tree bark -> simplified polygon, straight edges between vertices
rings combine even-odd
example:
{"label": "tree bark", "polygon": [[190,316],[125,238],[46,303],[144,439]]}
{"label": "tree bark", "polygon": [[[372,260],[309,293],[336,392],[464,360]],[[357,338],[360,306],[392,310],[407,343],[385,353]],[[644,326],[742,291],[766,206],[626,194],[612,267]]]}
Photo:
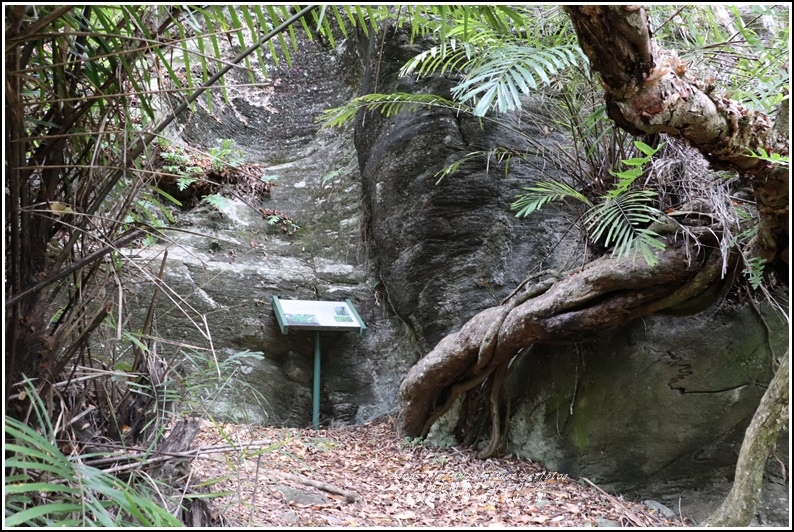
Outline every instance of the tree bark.
{"label": "tree bark", "polygon": [[[704,88],[698,82],[687,77],[686,68],[674,52],[658,49],[651,40],[647,14],[642,6],[564,6],[573,23],[581,46],[592,66],[602,77],[609,116],[621,127],[634,134],[662,133],[683,138],[702,153],[716,169],[733,169],[748,178],[753,189],[761,223],[755,250],[769,264],[788,264],[789,220],[789,173],[787,167],[770,165],[766,162],[748,155],[761,149],[787,156],[789,151],[787,135],[764,115],[715,93],[713,87]],[[780,430],[788,418],[789,353],[787,352],[753,418],[743,441],[732,489],[720,507],[708,520],[708,526],[745,526],[749,524],[759,500],[765,462]]]}
{"label": "tree bark", "polygon": [[402,437],[425,437],[434,421],[449,409],[457,396],[467,392],[490,377],[498,368],[527,346],[536,343],[574,342],[594,331],[616,327],[644,315],[670,307],[698,295],[719,279],[721,259],[716,251],[707,257],[690,250],[694,260],[687,260],[688,255],[682,244],[672,244],[657,254],[658,264],[650,267],[642,258],[632,257],[617,259],[603,257],[565,275],[555,283],[541,282],[499,306],[486,309],[473,317],[458,331],[447,336],[409,371],[400,388],[400,411],[396,428]]}
{"label": "tree bark", "polygon": [[738,527],[747,527],[751,522],[760,498],[765,464],[781,430],[787,423],[789,415],[789,382],[790,354],[788,349],[763,397],[758,408],[745,433],[737,464],[734,482],[730,491],[720,506],[705,522],[703,526]]}
{"label": "tree bark", "polygon": [[735,170],[748,179],[753,189],[762,225],[759,233],[758,252],[770,264],[778,260],[788,265],[789,227],[789,169],[749,156],[751,151],[757,153],[762,148],[768,152],[788,156],[788,137],[779,133],[768,116],[727,98],[687,75],[686,66],[673,51],[659,49],[651,39],[645,7],[633,5],[563,6],[573,24],[581,47],[590,60],[591,68],[601,75],[608,113],[618,126],[635,135],[661,133],[685,139],[703,154],[715,169]]}

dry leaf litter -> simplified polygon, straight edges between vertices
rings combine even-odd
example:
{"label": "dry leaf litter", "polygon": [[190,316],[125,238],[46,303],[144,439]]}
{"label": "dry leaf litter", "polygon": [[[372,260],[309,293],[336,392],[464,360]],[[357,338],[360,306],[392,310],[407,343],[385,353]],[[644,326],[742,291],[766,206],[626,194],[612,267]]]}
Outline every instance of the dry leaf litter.
{"label": "dry leaf litter", "polygon": [[606,526],[678,527],[690,525],[679,518],[668,519],[656,509],[606,493],[594,484],[549,471],[535,463],[511,457],[479,460],[471,449],[441,448],[397,437],[392,418],[383,418],[361,425],[332,429],[315,430],[242,425],[218,425],[205,421],[194,443],[199,457],[193,461],[193,475],[212,482],[207,488],[217,496],[212,499],[227,526],[282,527],[565,527]]}

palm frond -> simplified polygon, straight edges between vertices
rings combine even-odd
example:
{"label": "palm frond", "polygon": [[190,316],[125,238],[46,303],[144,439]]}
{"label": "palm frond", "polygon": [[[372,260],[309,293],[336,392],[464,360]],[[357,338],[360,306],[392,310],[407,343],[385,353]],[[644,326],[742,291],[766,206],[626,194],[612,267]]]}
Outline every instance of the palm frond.
{"label": "palm frond", "polygon": [[524,29],[527,23],[527,17],[522,11],[533,8],[525,6],[519,8],[502,5],[420,5],[402,5],[400,15],[405,16],[411,28],[413,39],[425,37],[429,35],[437,35],[442,41],[463,29],[462,39],[466,40],[479,33],[485,32],[504,36],[514,36],[517,31]]}
{"label": "palm frond", "polygon": [[318,116],[317,121],[322,123],[322,127],[326,128],[333,127],[339,127],[351,119],[361,110],[373,111],[377,109],[388,117],[396,114],[404,110],[410,112],[429,107],[439,107],[451,109],[460,112],[468,112],[467,108],[457,103],[432,94],[421,94],[399,93],[386,94],[374,93],[355,98],[343,106],[326,110]]}
{"label": "palm frond", "polygon": [[530,187],[523,187],[528,192],[522,195],[514,202],[510,205],[512,210],[517,210],[516,217],[525,217],[540,209],[548,203],[568,198],[574,199],[592,207],[592,203],[583,194],[566,184],[558,181],[548,181],[539,183]]}
{"label": "palm frond", "polygon": [[520,96],[529,94],[541,84],[549,84],[553,76],[566,68],[577,65],[584,58],[579,47],[565,45],[554,48],[531,48],[517,44],[508,44],[492,50],[484,61],[478,58],[465,65],[466,75],[464,80],[452,89],[453,97],[462,103],[466,103],[470,100],[478,100],[473,114],[482,117],[494,104],[500,113],[521,108]]}
{"label": "palm frond", "polygon": [[464,163],[472,160],[481,158],[488,153],[484,151],[474,151],[466,154],[460,157],[452,163],[446,166],[440,171],[436,173],[434,177],[438,178],[435,185],[437,185],[446,177],[458,171],[459,167]]}
{"label": "palm frond", "polygon": [[646,227],[659,219],[662,213],[650,203],[657,197],[657,192],[632,189],[612,197],[605,197],[605,201],[589,210],[584,219],[584,225],[594,242],[602,242],[605,247],[613,247],[612,256],[618,258],[627,256],[638,251],[650,266],[657,263],[652,250],[663,250],[665,245],[658,239],[658,234]]}
{"label": "palm frond", "polygon": [[444,43],[432,47],[419,54],[407,62],[400,71],[400,76],[409,76],[415,74],[419,77],[424,77],[436,73],[443,75],[462,70],[463,66],[475,55],[475,49],[471,43],[452,38]]}

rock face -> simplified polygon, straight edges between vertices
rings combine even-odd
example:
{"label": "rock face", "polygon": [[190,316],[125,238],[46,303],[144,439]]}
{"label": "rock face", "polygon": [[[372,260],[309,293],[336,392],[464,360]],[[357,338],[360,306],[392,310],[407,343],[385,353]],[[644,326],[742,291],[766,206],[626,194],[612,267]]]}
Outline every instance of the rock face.
{"label": "rock face", "polygon": [[[240,397],[234,380],[213,407],[217,412],[271,424],[310,425],[313,333],[280,334],[271,306],[272,295],[288,299],[352,300],[369,328],[363,338],[354,333],[323,333],[322,421],[348,424],[366,420],[394,409],[400,380],[415,361],[480,310],[497,304],[531,273],[550,268],[565,270],[583,262],[580,233],[568,230],[579,212],[548,209],[519,221],[508,208],[530,180],[559,178],[565,173],[552,156],[567,139],[541,125],[542,117],[532,108],[500,125],[468,119],[447,110],[429,109],[389,117],[368,113],[343,130],[320,130],[313,119],[320,110],[340,105],[358,93],[399,91],[447,94],[452,82],[446,79],[418,80],[399,78],[396,72],[415,49],[400,32],[389,32],[384,40],[346,40],[335,50],[304,42],[293,69],[273,69],[265,90],[234,96],[232,109],[217,107],[214,116],[201,109],[182,125],[181,139],[206,149],[222,138],[233,138],[251,161],[280,178],[266,207],[288,214],[301,228],[290,236],[277,230],[243,200],[232,200],[223,213],[204,205],[179,217],[179,229],[169,250],[165,281],[185,302],[159,297],[157,334],[206,349],[211,345],[195,328],[208,327],[212,347],[221,359],[246,350],[263,353],[263,360],[244,359],[233,379],[243,379],[261,393],[262,403]],[[767,312],[768,331],[751,307],[726,303],[691,317],[652,317],[601,335],[578,347],[537,347],[516,364],[508,382],[512,396],[510,450],[560,471],[623,488],[658,479],[693,479],[734,463],[741,436],[771,375],[773,353],[781,354],[787,338],[787,326]],[[494,155],[473,157],[440,181],[436,173],[465,155],[499,146],[538,152],[530,163],[511,164],[508,173]],[[157,245],[138,252],[139,260],[159,260],[164,246]]]}
{"label": "rock face", "polygon": [[[216,103],[212,115],[202,106],[175,132],[182,141],[206,150],[216,145],[218,139],[233,139],[245,154],[246,162],[261,165],[264,174],[278,177],[270,200],[259,203],[253,198],[235,196],[233,189],[224,192],[229,201],[221,211],[203,203],[188,212],[178,214],[177,231],[168,232],[169,242],[135,252],[139,263],[160,262],[164,248],[169,250],[164,281],[172,296],[159,295],[155,326],[158,336],[182,341],[183,365],[192,372],[202,368],[209,379],[213,376],[206,366],[231,358],[238,363],[225,363],[227,382],[217,399],[205,407],[227,418],[278,425],[307,427],[311,425],[314,352],[314,333],[295,331],[283,336],[272,311],[272,297],[307,300],[351,300],[369,328],[363,337],[356,333],[322,332],[321,422],[349,424],[369,419],[393,410],[400,379],[420,355],[405,325],[390,310],[373,266],[373,251],[362,238],[364,217],[361,207],[361,184],[351,130],[321,130],[314,120],[318,112],[345,102],[354,94],[350,79],[360,80],[361,65],[354,46],[343,43],[336,49],[328,49],[315,42],[304,42],[295,57],[295,68],[274,68],[258,91],[230,93],[232,108]],[[261,215],[257,207],[283,212],[300,228],[289,235]],[[240,352],[262,353],[265,358],[233,357]],[[145,309],[151,296],[144,292],[136,304]],[[247,75],[237,81],[248,83]]]}
{"label": "rock face", "polygon": [[[783,353],[788,337],[786,324],[767,308],[762,319],[751,305],[736,306],[726,302],[691,317],[655,316],[603,334],[577,347],[538,346],[515,365],[509,383],[512,398],[509,450],[557,470],[626,490],[655,480],[682,479],[695,483],[734,466],[744,430],[773,372],[774,357]],[[509,213],[509,205],[530,180],[557,178],[565,173],[550,156],[544,163],[511,168],[508,173],[493,160],[473,159],[439,182],[436,173],[465,154],[499,145],[518,150],[530,148],[550,154],[567,142],[543,127],[530,103],[523,116],[507,118],[507,126],[484,125],[438,109],[386,118],[371,113],[357,123],[356,142],[364,186],[364,202],[370,213],[372,238],[377,249],[381,276],[394,311],[411,326],[424,353],[478,312],[502,299],[530,273],[549,268],[565,270],[584,258],[576,255],[578,235],[563,237],[578,213],[538,213],[520,222]],[[429,92],[446,96],[451,82],[436,79],[421,83],[396,77],[397,68],[409,47],[399,36],[378,44],[383,49],[377,85],[365,74],[364,92]],[[435,440],[449,443],[455,412],[437,422]]]}
{"label": "rock face", "polygon": [[[447,109],[430,109],[388,118],[372,112],[356,123],[356,143],[363,182],[365,208],[369,210],[371,235],[377,254],[380,274],[395,312],[412,327],[425,352],[479,311],[498,303],[531,273],[583,258],[575,254],[578,234],[566,239],[567,216],[543,211],[530,221],[516,219],[509,207],[529,181],[533,165],[545,167],[547,179],[560,179],[563,171],[540,158],[514,166],[507,174],[495,155],[487,156],[487,152],[499,146],[523,151],[529,142],[541,140],[539,148],[553,150],[554,143],[564,140],[556,135],[544,139],[539,125],[514,117],[501,126],[460,116]],[[378,66],[378,84],[366,73],[362,92],[427,92],[449,97],[450,81],[436,79],[420,84],[396,76],[403,63],[392,58],[407,58],[405,37],[398,34],[394,40],[387,39],[381,48],[383,60]],[[441,178],[437,175],[448,165],[477,150],[483,153],[462,164],[454,174]]]}
{"label": "rock face", "polygon": [[514,400],[510,438],[515,452],[577,477],[585,477],[625,491],[653,481],[685,480],[696,486],[717,471],[733,469],[745,429],[772,375],[770,344],[782,350],[788,338],[779,317],[769,312],[764,319],[778,324],[769,342],[752,307],[735,308],[728,306],[689,317],[653,317],[638,321],[578,349],[542,349],[524,358],[514,372],[511,384]]}

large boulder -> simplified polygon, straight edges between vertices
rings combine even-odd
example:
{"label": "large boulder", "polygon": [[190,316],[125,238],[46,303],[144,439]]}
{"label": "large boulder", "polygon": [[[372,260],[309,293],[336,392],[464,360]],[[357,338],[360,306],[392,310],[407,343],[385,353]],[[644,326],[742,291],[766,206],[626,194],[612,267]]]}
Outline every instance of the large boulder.
{"label": "large boulder", "polygon": [[[554,469],[626,490],[655,480],[698,481],[733,468],[743,433],[772,374],[776,356],[785,352],[789,328],[769,307],[732,296],[693,316],[654,316],[587,338],[577,346],[537,346],[514,365],[508,382],[511,396],[509,450]],[[554,124],[541,116],[543,101],[528,101],[523,113],[498,117],[503,125],[486,120],[482,123],[439,108],[387,117],[370,113],[356,122],[356,139],[372,239],[378,255],[380,275],[394,311],[411,326],[425,353],[480,311],[498,302],[530,273],[550,268],[562,271],[584,260],[577,230],[570,231],[579,212],[568,209],[536,213],[530,219],[516,220],[508,208],[523,186],[536,180],[565,179],[567,174],[552,155],[570,142],[554,132]],[[415,48],[398,31],[377,44],[382,53],[376,88],[372,76],[365,78],[363,92],[430,92],[446,96],[453,82],[443,77],[419,81],[397,77],[400,60]],[[515,151],[534,150],[540,158],[521,165],[511,164],[508,172],[492,157],[473,158],[439,182],[437,174],[445,166],[472,152],[490,150],[499,145]],[[455,409],[437,423],[431,434],[437,442],[454,442]]]}
{"label": "large boulder", "polygon": [[[592,343],[574,348],[539,349],[520,360],[509,382],[514,399],[509,438],[514,452],[576,477],[584,477],[622,491],[644,487],[650,482],[683,481],[692,487],[701,486],[717,472],[728,473],[734,467],[743,433],[773,373],[773,346],[778,354],[784,351],[788,335],[779,315],[765,307],[763,317],[751,306],[726,303],[691,317],[650,316],[593,339]],[[767,332],[761,318],[773,326]]]}

